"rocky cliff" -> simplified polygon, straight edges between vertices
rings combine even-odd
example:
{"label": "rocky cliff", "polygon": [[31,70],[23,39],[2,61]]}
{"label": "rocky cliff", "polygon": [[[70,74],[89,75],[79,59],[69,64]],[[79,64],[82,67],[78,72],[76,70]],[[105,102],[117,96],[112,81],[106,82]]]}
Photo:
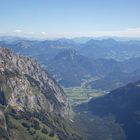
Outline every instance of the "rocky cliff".
{"label": "rocky cliff", "polygon": [[6,96],[5,95],[6,104],[11,106],[18,110],[22,110],[22,111],[26,109],[32,111],[34,111],[45,110],[50,112],[61,113],[62,116],[67,115],[68,115],[70,110],[68,102],[66,97],[63,91],[59,86],[50,76],[47,72],[43,70],[39,64],[33,59],[29,57],[27,57],[16,55],[8,49],[0,49],[0,84],[2,92],[0,93],[4,93]]}
{"label": "rocky cliff", "polygon": [[[7,128],[11,122],[14,127],[5,129],[6,138],[16,140],[20,138],[18,137],[14,138],[15,128],[19,127],[19,129],[25,129],[30,134],[30,129],[34,129],[31,131],[35,131],[35,134],[32,134],[30,139],[35,139],[40,140],[40,138],[42,133],[41,129],[44,129],[46,126],[47,132],[51,133],[52,130],[56,139],[70,139],[68,140],[76,139],[72,133],[69,123],[67,125],[67,121],[68,120],[64,119],[69,117],[71,110],[67,99],[64,92],[50,75],[44,70],[42,68],[35,60],[29,57],[20,56],[15,54],[8,49],[4,48],[0,48],[0,103],[2,107],[1,112],[3,112],[2,117],[3,119],[3,113],[6,118]],[[31,121],[32,119],[38,121],[39,126],[40,130],[37,134],[34,125],[34,121]],[[20,122],[21,127],[20,127],[16,125]],[[44,135],[44,139],[45,139],[50,140],[46,138],[46,135]],[[13,124],[16,120],[20,120],[19,121]],[[16,119],[13,121],[8,121],[12,119]],[[20,133],[19,131],[15,133]],[[29,126],[26,124],[30,124]]]}

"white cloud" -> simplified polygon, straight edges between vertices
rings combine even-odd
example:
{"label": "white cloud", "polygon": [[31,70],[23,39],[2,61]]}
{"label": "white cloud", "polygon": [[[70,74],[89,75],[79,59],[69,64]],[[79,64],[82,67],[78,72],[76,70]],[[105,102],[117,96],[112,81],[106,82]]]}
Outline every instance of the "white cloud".
{"label": "white cloud", "polygon": [[[104,36],[111,37],[117,36],[115,37],[131,37],[129,38],[133,37],[140,38],[140,27],[136,27],[138,28],[130,28],[121,30],[107,31],[97,31],[93,32],[95,31],[87,32],[61,32],[57,33],[53,32],[47,32],[43,31],[39,33],[39,32],[26,31],[19,29],[17,29],[10,33],[9,31],[10,36],[11,35],[14,35],[27,37],[31,37],[48,38],[62,38],[64,37],[69,38],[85,36],[86,37],[100,37]],[[8,34],[8,31],[7,33],[1,32],[0,34]]]}
{"label": "white cloud", "polygon": [[122,31],[119,32],[120,36],[133,37],[140,37],[140,27],[136,28],[130,28],[126,30]]}
{"label": "white cloud", "polygon": [[140,27],[136,28],[130,28],[121,30],[107,31],[100,31],[87,33],[87,36],[110,36],[125,37],[140,37]]}
{"label": "white cloud", "polygon": [[47,33],[43,31],[43,32],[40,33],[43,35],[47,35]]}
{"label": "white cloud", "polygon": [[25,37],[33,37],[35,34],[35,32],[29,31],[25,31],[18,29],[17,29],[12,32],[8,34],[18,36]]}
{"label": "white cloud", "polygon": [[97,31],[93,32],[95,31],[87,32],[67,32],[55,33],[51,33],[41,32],[42,37],[44,36],[45,38],[46,34],[48,38],[58,38],[65,37],[70,38],[83,36],[88,37],[100,37],[105,36],[112,37],[116,36],[117,37],[140,37],[140,27],[136,28],[131,28],[119,30],[107,31]]}
{"label": "white cloud", "polygon": [[15,33],[22,33],[23,31],[19,29],[14,30]]}

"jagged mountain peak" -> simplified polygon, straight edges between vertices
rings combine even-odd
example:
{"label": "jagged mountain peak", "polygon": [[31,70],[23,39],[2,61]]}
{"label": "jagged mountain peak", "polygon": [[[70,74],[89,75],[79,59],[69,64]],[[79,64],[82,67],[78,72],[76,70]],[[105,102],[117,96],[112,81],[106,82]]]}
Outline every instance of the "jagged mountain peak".
{"label": "jagged mountain peak", "polygon": [[73,60],[74,58],[80,55],[77,51],[78,50],[72,49],[67,49],[69,50],[64,50],[64,51],[56,55],[54,59],[56,60],[59,59],[65,59],[63,60],[68,59]]}

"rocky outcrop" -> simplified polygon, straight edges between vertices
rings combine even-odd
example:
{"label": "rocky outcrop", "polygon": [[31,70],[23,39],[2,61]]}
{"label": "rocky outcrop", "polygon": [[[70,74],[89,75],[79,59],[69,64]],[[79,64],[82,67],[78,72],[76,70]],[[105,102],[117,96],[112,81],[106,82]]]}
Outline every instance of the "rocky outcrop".
{"label": "rocky outcrop", "polygon": [[[32,112],[35,111],[44,111],[49,112],[53,114],[59,114],[64,117],[65,116],[69,115],[70,109],[70,105],[69,107],[68,101],[63,91],[51,76],[44,70],[42,68],[37,62],[37,61],[29,57],[20,56],[15,54],[8,49],[4,48],[0,48],[0,85],[1,89],[0,96],[0,100],[1,104],[7,103],[6,104],[11,106],[15,109],[20,111],[24,111],[27,110]],[[4,96],[1,94],[4,93]]]}
{"label": "rocky outcrop", "polygon": [[47,139],[64,140],[81,140],[82,138],[76,132],[73,128],[70,121],[69,116],[71,112],[71,109],[68,102],[67,98],[63,90],[56,82],[46,71],[42,69],[41,65],[38,64],[36,60],[35,60],[30,57],[26,57],[14,54],[11,50],[4,48],[0,48],[0,139],[7,140],[43,140]]}

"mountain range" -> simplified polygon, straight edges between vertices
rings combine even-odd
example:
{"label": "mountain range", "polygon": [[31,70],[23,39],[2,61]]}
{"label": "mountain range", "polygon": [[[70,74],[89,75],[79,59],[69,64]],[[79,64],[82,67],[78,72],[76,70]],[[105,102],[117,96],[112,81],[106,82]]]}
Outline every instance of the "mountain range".
{"label": "mountain range", "polygon": [[[138,41],[126,41],[124,42],[111,39],[95,40],[92,39],[83,43],[67,39],[41,41],[16,38],[12,39],[8,37],[0,39],[0,110],[0,139],[5,140],[76,140],[140,140],[140,124],[140,110],[139,106],[140,90],[140,42]],[[91,98],[86,102],[76,106],[70,106],[68,99],[61,86],[64,88],[83,87],[106,91],[107,94]],[[75,96],[79,93],[76,91]],[[41,63],[40,65],[37,61]]]}

